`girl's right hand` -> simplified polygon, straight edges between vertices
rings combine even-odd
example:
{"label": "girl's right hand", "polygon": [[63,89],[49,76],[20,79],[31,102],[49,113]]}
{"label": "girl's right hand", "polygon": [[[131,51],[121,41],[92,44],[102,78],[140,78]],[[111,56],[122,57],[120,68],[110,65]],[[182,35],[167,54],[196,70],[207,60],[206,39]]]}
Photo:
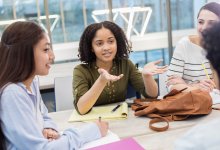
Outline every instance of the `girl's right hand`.
{"label": "girl's right hand", "polygon": [[108,71],[104,70],[106,69],[99,68],[98,71],[100,75],[102,78],[103,79],[107,81],[108,82],[114,82],[122,78],[123,76],[123,74],[117,75],[119,76],[109,74]]}
{"label": "girl's right hand", "polygon": [[99,128],[102,138],[103,137],[107,135],[108,129],[109,127],[108,122],[102,121],[97,121],[95,122]]}

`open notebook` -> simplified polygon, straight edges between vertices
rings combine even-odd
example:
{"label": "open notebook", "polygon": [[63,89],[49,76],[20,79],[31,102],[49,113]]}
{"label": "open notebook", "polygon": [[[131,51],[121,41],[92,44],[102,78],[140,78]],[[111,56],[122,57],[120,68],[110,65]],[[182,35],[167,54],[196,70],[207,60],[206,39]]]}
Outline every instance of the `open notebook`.
{"label": "open notebook", "polygon": [[79,121],[85,121],[98,120],[100,116],[103,119],[111,120],[114,119],[125,119],[127,118],[128,110],[128,106],[126,102],[122,102],[124,103],[121,103],[119,108],[116,111],[112,112],[112,111],[117,105],[118,104],[113,105],[103,106],[99,106],[93,107],[91,111],[88,113],[84,115],[79,115],[76,110],[73,110],[73,111],[68,121],[70,122]]}

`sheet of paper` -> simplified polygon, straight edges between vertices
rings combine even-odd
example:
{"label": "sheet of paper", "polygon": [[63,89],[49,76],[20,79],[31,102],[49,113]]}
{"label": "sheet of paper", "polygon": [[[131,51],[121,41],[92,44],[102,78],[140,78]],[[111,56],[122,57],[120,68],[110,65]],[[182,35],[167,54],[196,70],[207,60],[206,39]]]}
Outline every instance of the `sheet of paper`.
{"label": "sheet of paper", "polygon": [[106,136],[99,139],[85,144],[80,150],[84,150],[87,149],[101,145],[111,143],[117,141],[121,140],[120,139],[116,134],[109,130]]}
{"label": "sheet of paper", "polygon": [[113,112],[111,111],[118,105],[114,104],[115,105],[99,106],[93,107],[91,111],[88,113],[84,115],[79,115],[74,109],[68,121],[70,122],[79,121],[86,121],[97,120],[100,116],[103,119],[125,119],[127,118],[128,110],[128,106],[126,102],[123,102],[117,110]]}
{"label": "sheet of paper", "polygon": [[217,89],[213,89],[212,93],[211,91],[210,94],[211,98],[212,97],[213,104],[219,104],[220,102],[220,91]]}

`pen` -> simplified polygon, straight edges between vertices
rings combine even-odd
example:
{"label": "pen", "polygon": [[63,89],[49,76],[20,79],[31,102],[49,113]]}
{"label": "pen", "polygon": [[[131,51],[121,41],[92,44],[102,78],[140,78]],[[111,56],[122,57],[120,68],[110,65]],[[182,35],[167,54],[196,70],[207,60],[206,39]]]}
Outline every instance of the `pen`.
{"label": "pen", "polygon": [[113,108],[111,112],[115,112],[120,106],[120,104],[119,104],[114,108]]}
{"label": "pen", "polygon": [[210,80],[210,77],[206,69],[204,64],[202,62],[202,67],[205,73],[207,78]]}
{"label": "pen", "polygon": [[101,116],[99,116],[99,122],[101,122]]}

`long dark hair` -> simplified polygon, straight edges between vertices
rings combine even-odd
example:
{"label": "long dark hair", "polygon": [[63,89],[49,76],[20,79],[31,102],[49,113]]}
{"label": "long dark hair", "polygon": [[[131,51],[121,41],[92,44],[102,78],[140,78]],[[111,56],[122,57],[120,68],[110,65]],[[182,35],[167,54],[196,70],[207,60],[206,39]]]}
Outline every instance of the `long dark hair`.
{"label": "long dark hair", "polygon": [[[0,90],[8,83],[14,83],[21,82],[29,78],[33,72],[35,68],[34,55],[34,46],[42,39],[44,31],[39,25],[33,22],[30,22],[25,21],[21,22],[17,22],[13,23],[6,28],[3,33],[1,38],[0,47],[0,69],[1,67],[0,76]],[[5,149],[5,142],[4,135],[1,128],[0,129],[0,149]]]}
{"label": "long dark hair", "polygon": [[[212,66],[216,71],[218,75],[219,81],[220,82],[220,50],[220,32],[220,22],[216,23],[211,27],[212,28],[207,29],[202,33],[203,37],[203,39],[202,44],[207,53],[207,58],[210,62]],[[220,86],[220,83],[218,83],[219,84]]]}
{"label": "long dark hair", "polygon": [[97,31],[103,27],[110,30],[115,37],[116,39],[117,45],[117,49],[116,58],[114,59],[127,58],[128,58],[128,54],[129,54],[131,50],[131,46],[130,46],[126,37],[123,30],[116,24],[112,22],[108,21],[103,21],[105,22],[96,23],[89,25],[84,31],[80,39],[79,46],[79,50],[78,48],[79,53],[79,57],[80,61],[86,63],[90,63],[96,60],[96,56],[92,51],[92,41]]}

